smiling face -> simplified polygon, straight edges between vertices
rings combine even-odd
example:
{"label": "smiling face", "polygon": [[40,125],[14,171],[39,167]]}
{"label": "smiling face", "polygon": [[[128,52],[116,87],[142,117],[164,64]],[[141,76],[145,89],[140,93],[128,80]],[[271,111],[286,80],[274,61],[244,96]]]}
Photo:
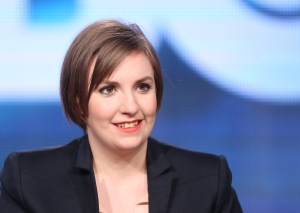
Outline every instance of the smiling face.
{"label": "smiling face", "polygon": [[[140,52],[132,52],[119,64],[110,76],[100,83],[96,90],[92,92],[88,105],[88,113],[86,130],[91,144],[106,150],[113,150],[117,152],[136,149],[142,146],[146,146],[146,143],[154,124],[157,109],[156,88],[154,78],[154,72],[148,59],[144,53]],[[90,77],[95,65],[95,59],[90,70]]]}

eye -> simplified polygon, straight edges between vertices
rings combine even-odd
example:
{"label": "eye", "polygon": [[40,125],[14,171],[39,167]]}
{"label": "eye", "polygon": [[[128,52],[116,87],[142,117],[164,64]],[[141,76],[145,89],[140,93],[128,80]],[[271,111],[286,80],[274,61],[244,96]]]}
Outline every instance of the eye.
{"label": "eye", "polygon": [[99,89],[99,91],[101,94],[108,95],[112,95],[115,91],[116,93],[116,89],[115,86],[109,85],[107,86],[105,86]]}
{"label": "eye", "polygon": [[151,86],[147,83],[139,83],[137,87],[138,91],[145,93],[149,91],[151,88]]}

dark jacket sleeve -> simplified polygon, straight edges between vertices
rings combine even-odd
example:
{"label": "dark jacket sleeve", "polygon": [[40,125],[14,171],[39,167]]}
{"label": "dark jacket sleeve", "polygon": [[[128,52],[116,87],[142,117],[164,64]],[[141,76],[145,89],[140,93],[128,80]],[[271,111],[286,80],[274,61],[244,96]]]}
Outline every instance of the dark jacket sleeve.
{"label": "dark jacket sleeve", "polygon": [[231,172],[228,166],[226,158],[222,156],[220,156],[219,167],[218,190],[217,203],[216,201],[215,212],[218,213],[239,213],[243,212],[240,205],[237,195],[235,191],[231,186],[232,178]]}
{"label": "dark jacket sleeve", "polygon": [[17,153],[13,153],[9,155],[4,164],[3,170],[2,170],[0,178],[0,213],[23,213],[27,212],[23,209],[24,205],[24,201],[22,195],[22,191],[21,174],[20,176],[21,170],[18,161],[17,157],[18,155]]}

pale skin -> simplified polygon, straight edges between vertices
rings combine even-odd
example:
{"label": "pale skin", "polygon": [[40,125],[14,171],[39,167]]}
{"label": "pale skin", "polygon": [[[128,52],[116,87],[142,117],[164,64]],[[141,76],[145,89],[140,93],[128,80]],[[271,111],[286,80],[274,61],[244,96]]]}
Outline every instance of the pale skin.
{"label": "pale skin", "polygon": [[[100,206],[108,212],[119,213],[132,212],[134,207],[138,201],[147,191],[146,155],[147,141],[154,124],[157,109],[156,90],[154,78],[154,72],[148,59],[144,53],[140,52],[132,52],[118,65],[109,78],[104,80],[92,94],[88,106],[87,131],[94,160],[94,170]],[[95,61],[93,61],[90,70],[90,76],[94,68]]]}

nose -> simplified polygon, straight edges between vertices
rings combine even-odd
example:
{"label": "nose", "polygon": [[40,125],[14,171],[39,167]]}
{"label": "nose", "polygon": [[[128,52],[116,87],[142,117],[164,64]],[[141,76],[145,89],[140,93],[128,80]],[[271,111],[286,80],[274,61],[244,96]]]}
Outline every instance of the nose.
{"label": "nose", "polygon": [[138,103],[137,98],[134,94],[133,92],[129,92],[123,95],[122,101],[120,105],[120,110],[122,114],[133,115],[134,115],[138,112],[139,108],[139,104]]}

